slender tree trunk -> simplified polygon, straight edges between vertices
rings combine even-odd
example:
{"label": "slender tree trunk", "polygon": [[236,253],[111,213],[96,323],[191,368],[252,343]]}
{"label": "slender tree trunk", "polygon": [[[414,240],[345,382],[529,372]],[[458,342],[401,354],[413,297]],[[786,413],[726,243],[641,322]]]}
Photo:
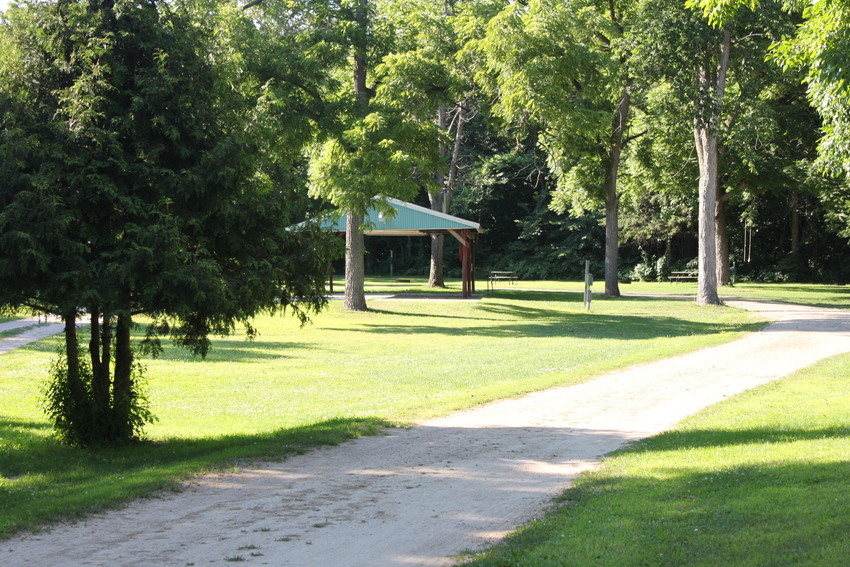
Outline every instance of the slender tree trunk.
{"label": "slender tree trunk", "polygon": [[346,238],[344,307],[350,310],[363,311],[367,310],[365,295],[365,271],[364,258],[365,250],[364,237],[361,227],[363,220],[363,216],[349,211],[347,215]]}
{"label": "slender tree trunk", "polygon": [[464,137],[465,125],[467,121],[468,105],[467,101],[462,101],[458,107],[456,117],[455,136],[454,136],[452,153],[449,165],[448,175],[446,185],[446,191],[444,197],[444,207],[446,212],[450,210],[454,193],[458,183],[460,163],[460,153]]}
{"label": "slender tree trunk", "polygon": [[85,387],[82,382],[80,370],[79,348],[77,339],[76,328],[76,311],[69,311],[63,315],[67,369],[67,378],[72,397],[75,403],[79,403],[84,401],[86,397]]}
{"label": "slender tree trunk", "polygon": [[[367,307],[365,297],[365,261],[364,257],[365,251],[364,236],[362,230],[363,216],[350,210],[347,214],[346,241],[344,307],[350,310],[365,311]],[[367,0],[358,0],[355,9],[354,17],[359,36],[353,43],[353,85],[355,97],[359,111],[364,117],[367,113],[370,95],[367,86],[368,4]]]}
{"label": "slender tree trunk", "polygon": [[699,110],[694,122],[694,135],[700,170],[699,189],[699,263],[698,286],[696,301],[698,305],[721,305],[717,290],[716,211],[719,161],[718,128],[721,108],[725,92],[725,87],[731,43],[731,33],[724,29],[720,49],[720,60],[715,71],[710,70],[707,64],[700,67],[698,71],[698,83],[703,96],[713,93]]}
{"label": "slender tree trunk", "polygon": [[[467,114],[466,101],[459,103],[455,116],[454,127],[455,132],[451,155],[448,162],[448,175],[438,173],[437,178],[438,184],[442,189],[441,193],[437,195],[429,194],[431,209],[440,212],[448,212],[458,181],[459,160]],[[431,262],[429,277],[429,287],[445,287],[444,275],[445,235],[432,235]],[[438,125],[442,130],[451,129],[451,124],[448,125],[446,107],[441,105],[438,117]],[[441,145],[441,155],[447,158],[445,148]]]}
{"label": "slender tree trunk", "polygon": [[616,172],[611,171],[618,166],[619,156],[612,156],[606,176],[606,188],[605,211],[606,216],[605,235],[604,273],[605,281],[605,296],[620,297],[618,271],[618,249],[619,245],[618,232],[618,215],[619,197],[616,190]]}
{"label": "slender tree trunk", "polygon": [[[444,271],[444,250],[445,240],[443,234],[431,234],[431,246],[429,279],[428,286],[445,288]],[[428,193],[431,210],[443,212],[444,207],[444,197],[446,189],[446,178],[442,172],[435,173],[435,179],[440,190],[436,193]],[[437,119],[439,130],[447,130],[447,110],[445,104],[439,106]],[[447,157],[447,148],[441,142],[439,152],[444,161]]]}
{"label": "slender tree trunk", "polygon": [[791,236],[790,251],[793,259],[796,261],[799,255],[800,245],[800,233],[799,194],[796,187],[792,189],[791,198]]}
{"label": "slender tree trunk", "polygon": [[617,189],[618,175],[631,100],[630,94],[627,87],[623,91],[613,123],[608,166],[605,179],[605,208],[606,214],[605,259],[604,273],[605,279],[605,294],[614,297],[620,297],[618,270],[618,254],[619,244],[618,225],[619,197]]}
{"label": "slender tree trunk", "polygon": [[120,314],[117,318],[115,333],[115,358],[113,382],[113,423],[119,428],[116,432],[116,439],[128,440],[132,438],[133,432],[131,421],[131,405],[134,392],[132,378],[132,365],[133,359],[131,343],[131,335],[132,321],[129,314]]}
{"label": "slender tree trunk", "polygon": [[718,285],[724,286],[730,284],[730,269],[727,208],[728,195],[719,184],[715,207],[715,218],[716,230],[715,237],[717,258],[716,263]]}
{"label": "slender tree trunk", "polygon": [[[445,287],[444,270],[444,260],[445,236],[441,234],[431,234],[431,256],[428,287]],[[432,201],[432,210],[438,210],[436,207]]]}
{"label": "slender tree trunk", "polygon": [[698,263],[698,288],[696,301],[698,305],[720,305],[717,289],[716,252],[716,228],[715,219],[717,172],[717,141],[716,134],[711,133],[708,128],[695,127],[695,139],[700,170],[699,195],[698,238],[699,242]]}
{"label": "slender tree trunk", "polygon": [[104,315],[102,324],[99,309],[92,307],[90,315],[90,327],[91,337],[89,345],[89,352],[92,364],[93,390],[94,397],[100,409],[105,413],[109,410],[110,400],[110,383],[111,343],[111,325],[108,316]]}
{"label": "slender tree trunk", "polygon": [[89,353],[91,361],[95,389],[99,387],[98,380],[101,359],[100,356],[100,341],[101,337],[100,324],[100,313],[98,307],[93,307],[89,309],[90,317],[90,331],[91,335],[89,345]]}

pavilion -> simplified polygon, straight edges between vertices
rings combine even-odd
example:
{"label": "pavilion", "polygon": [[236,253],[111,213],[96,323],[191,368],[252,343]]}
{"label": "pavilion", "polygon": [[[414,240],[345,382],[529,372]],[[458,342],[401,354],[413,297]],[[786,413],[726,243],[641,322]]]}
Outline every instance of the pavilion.
{"label": "pavilion", "polygon": [[[382,214],[374,207],[370,208],[364,218],[364,234],[375,236],[428,236],[434,234],[449,234],[460,242],[460,258],[462,265],[462,298],[468,298],[475,290],[475,257],[474,248],[476,235],[482,232],[480,224],[389,197],[383,199],[394,209],[394,214]],[[326,229],[336,232],[346,232],[346,216],[327,220],[322,224]]]}

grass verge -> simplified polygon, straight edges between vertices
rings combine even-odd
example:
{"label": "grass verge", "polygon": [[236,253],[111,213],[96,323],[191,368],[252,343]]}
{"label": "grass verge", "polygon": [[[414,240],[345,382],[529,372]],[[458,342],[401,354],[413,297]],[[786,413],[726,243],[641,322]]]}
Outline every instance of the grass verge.
{"label": "grass verge", "polygon": [[479,301],[371,301],[369,313],[345,313],[338,301],[303,329],[291,318],[262,318],[255,321],[261,336],[249,343],[241,335],[216,339],[209,357],[203,361],[170,346],[158,360],[148,361],[149,398],[160,421],[148,428],[149,443],[112,450],[74,450],[57,445],[38,406],[43,380],[60,340],[58,336],[3,355],[0,363],[0,537],[62,517],[73,517],[171,486],[193,474],[237,466],[243,458],[280,458],[320,443],[334,443],[393,424],[403,423],[555,385],[574,383],[601,372],[728,341],[758,325],[750,315],[731,309],[701,309],[688,302],[638,298],[594,301],[592,312],[585,312],[580,295],[571,293],[506,291]]}
{"label": "grass verge", "polygon": [[829,566],[846,565],[850,552],[850,495],[846,489],[850,478],[850,391],[846,378],[850,370],[850,354],[823,362],[783,380],[743,394],[688,419],[675,429],[636,443],[605,460],[601,469],[581,476],[563,496],[559,505],[546,518],[521,529],[504,544],[494,547],[464,565],[478,567],[547,567],[573,565],[724,566],[808,565]]}

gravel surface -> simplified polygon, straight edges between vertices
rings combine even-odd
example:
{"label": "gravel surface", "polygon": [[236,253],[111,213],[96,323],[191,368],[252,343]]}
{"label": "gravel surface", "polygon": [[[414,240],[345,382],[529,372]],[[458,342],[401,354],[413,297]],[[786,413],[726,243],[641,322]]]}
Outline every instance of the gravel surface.
{"label": "gravel surface", "polygon": [[420,423],[413,428],[390,430],[386,435],[364,438],[230,475],[208,475],[186,485],[185,490],[148,499],[74,523],[60,524],[40,534],[21,534],[0,544],[0,564],[7,566],[194,566],[232,564],[313,567],[446,566],[461,552],[486,546],[541,513],[578,473],[597,465],[600,457],[630,441],[666,430],[683,418],[725,398],[783,376],[831,355],[850,351],[850,312],[752,301],[726,301],[734,307],[760,311],[775,323],[736,342],[608,374],[578,385],[549,390]]}
{"label": "gravel surface", "polygon": [[0,337],[0,355],[17,348],[63,331],[64,324],[54,317],[41,316],[39,317],[30,317],[16,320],[4,323],[0,323],[0,333],[18,329],[22,329],[19,333],[8,337]]}

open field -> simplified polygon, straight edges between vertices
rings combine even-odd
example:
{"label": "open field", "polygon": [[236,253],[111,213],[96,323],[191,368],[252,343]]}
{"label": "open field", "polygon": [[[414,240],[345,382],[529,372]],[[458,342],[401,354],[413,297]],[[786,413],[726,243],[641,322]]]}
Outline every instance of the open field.
{"label": "open field", "polygon": [[[741,282],[732,287],[721,287],[717,290],[722,298],[739,298],[786,302],[804,305],[850,309],[850,287],[841,285],[825,284],[766,284],[750,282]],[[442,293],[461,294],[460,281],[448,280],[446,289],[428,288],[427,278],[401,277],[411,281],[401,282],[389,277],[372,277],[366,286],[367,292],[388,293]],[[634,282],[620,285],[621,294],[652,294],[691,297],[695,296],[697,289],[696,282]],[[499,296],[506,292],[525,289],[581,292],[584,285],[582,281],[528,280],[520,280],[515,283],[498,282],[493,296]],[[597,280],[592,287],[594,300],[603,300],[604,282]],[[476,285],[476,292],[489,297],[486,280],[477,280]],[[335,282],[335,290],[339,291],[343,290],[343,281],[338,279]]]}
{"label": "open field", "polygon": [[91,511],[162,488],[175,486],[175,481],[197,472],[232,467],[244,458],[278,458],[316,444],[333,443],[394,423],[403,423],[558,384],[570,384],[602,372],[730,340],[758,326],[750,315],[731,309],[700,309],[687,302],[636,298],[596,301],[590,314],[583,309],[580,294],[513,292],[478,301],[371,301],[369,313],[344,313],[338,301],[303,329],[287,318],[257,320],[260,336],[251,343],[238,336],[217,339],[206,362],[169,346],[161,358],[148,362],[149,395],[160,421],[148,429],[151,442],[118,450],[78,451],[55,444],[38,404],[42,380],[59,341],[56,337],[4,355],[0,362],[0,507],[4,510],[0,533],[7,535],[20,528],[32,528],[52,518]]}
{"label": "open field", "polygon": [[850,555],[850,521],[847,485],[850,480],[850,389],[846,380],[850,370],[850,355],[841,355],[799,372],[788,378],[747,392],[688,419],[673,430],[639,442],[605,460],[601,468],[580,477],[562,497],[558,506],[545,518],[519,530],[513,537],[468,564],[475,567],[551,567],[563,565],[673,565],[727,566],[802,565],[845,566]]}

